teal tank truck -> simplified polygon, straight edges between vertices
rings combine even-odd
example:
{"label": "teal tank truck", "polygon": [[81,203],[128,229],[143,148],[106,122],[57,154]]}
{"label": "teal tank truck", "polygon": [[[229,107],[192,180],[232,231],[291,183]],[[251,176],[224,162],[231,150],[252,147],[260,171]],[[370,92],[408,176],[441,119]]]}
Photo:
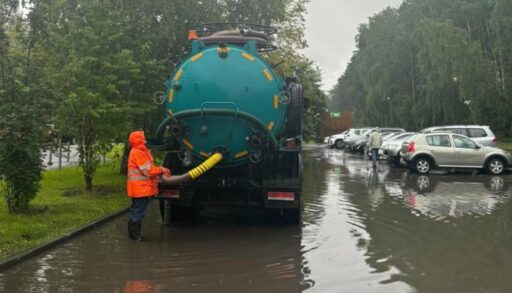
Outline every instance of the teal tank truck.
{"label": "teal tank truck", "polygon": [[[172,73],[166,85],[165,96],[165,117],[158,127],[154,141],[155,147],[166,152],[163,165],[171,170],[172,175],[187,174],[195,181],[176,181],[162,180],[159,185],[160,212],[166,223],[193,216],[201,207],[213,205],[258,206],[264,207],[269,216],[277,216],[288,223],[299,223],[301,215],[301,188],[302,180],[301,141],[304,100],[302,87],[295,78],[286,78],[278,75],[259,53],[276,49],[270,42],[270,36],[276,32],[275,28],[253,24],[231,23],[210,23],[194,26],[189,33],[190,45],[190,54]],[[204,162],[209,158],[212,162]]]}

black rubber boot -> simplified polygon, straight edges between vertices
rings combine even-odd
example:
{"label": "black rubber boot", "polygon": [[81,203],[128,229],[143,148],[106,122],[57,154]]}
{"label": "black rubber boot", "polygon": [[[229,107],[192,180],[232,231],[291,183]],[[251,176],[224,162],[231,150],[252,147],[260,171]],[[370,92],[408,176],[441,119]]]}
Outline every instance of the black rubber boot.
{"label": "black rubber boot", "polygon": [[129,239],[133,240],[137,240],[137,239],[134,235],[133,230],[134,232],[134,223],[130,220],[128,223],[128,233]]}
{"label": "black rubber boot", "polygon": [[136,222],[138,223],[132,223],[132,230],[131,230],[133,238],[131,238],[132,240],[141,241],[143,240],[143,236],[141,234],[141,222]]}

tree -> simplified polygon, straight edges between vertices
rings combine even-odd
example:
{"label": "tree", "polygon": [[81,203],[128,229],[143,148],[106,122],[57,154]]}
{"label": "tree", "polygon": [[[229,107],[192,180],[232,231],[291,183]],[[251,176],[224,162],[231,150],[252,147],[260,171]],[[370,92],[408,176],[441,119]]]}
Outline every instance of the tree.
{"label": "tree", "polygon": [[41,77],[39,73],[41,63],[44,58],[37,53],[36,43],[20,15],[16,13],[18,6],[17,0],[0,3],[0,143],[0,175],[2,191],[5,197],[9,212],[25,212],[29,207],[29,203],[36,195],[42,175],[41,149],[43,132],[41,127],[42,123],[41,117],[43,113],[40,109],[44,106],[44,99],[37,90]]}
{"label": "tree", "polygon": [[507,109],[512,105],[512,96],[507,76],[512,72],[512,60],[510,56],[512,40],[512,3],[505,0],[456,0],[450,1],[428,0],[407,0],[397,9],[387,8],[371,18],[368,24],[362,25],[356,38],[357,48],[349,65],[332,92],[334,107],[346,107],[352,110],[357,124],[391,124],[411,129],[419,129],[437,124],[470,123],[489,124],[498,133],[510,133],[512,116]]}

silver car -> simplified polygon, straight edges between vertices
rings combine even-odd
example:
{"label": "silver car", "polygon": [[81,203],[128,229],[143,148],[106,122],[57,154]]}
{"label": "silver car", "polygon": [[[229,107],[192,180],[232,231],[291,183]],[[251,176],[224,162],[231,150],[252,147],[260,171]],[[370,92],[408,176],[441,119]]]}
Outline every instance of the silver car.
{"label": "silver car", "polygon": [[359,136],[363,129],[356,128],[352,128],[340,134],[334,135],[331,136],[329,140],[329,145],[332,147],[339,149],[343,148],[345,145],[345,141],[350,138],[352,137]]}
{"label": "silver car", "polygon": [[401,155],[408,166],[421,174],[427,174],[433,167],[448,168],[460,168],[483,169],[487,170],[491,174],[501,174],[511,163],[511,154],[499,148],[482,146],[465,136],[448,132],[433,132],[417,134],[402,144]]}
{"label": "silver car", "polygon": [[412,132],[405,132],[398,135],[397,135],[388,140],[384,141],[381,147],[383,154],[388,156],[388,160],[393,162],[397,165],[400,165],[400,153],[402,146],[403,142],[407,139],[411,137],[416,133]]}
{"label": "silver car", "polygon": [[477,143],[486,146],[497,146],[497,139],[492,131],[489,126],[477,125],[450,125],[448,126],[440,126],[430,127],[425,129],[419,132],[425,133],[432,132],[450,132],[463,135],[468,137]]}

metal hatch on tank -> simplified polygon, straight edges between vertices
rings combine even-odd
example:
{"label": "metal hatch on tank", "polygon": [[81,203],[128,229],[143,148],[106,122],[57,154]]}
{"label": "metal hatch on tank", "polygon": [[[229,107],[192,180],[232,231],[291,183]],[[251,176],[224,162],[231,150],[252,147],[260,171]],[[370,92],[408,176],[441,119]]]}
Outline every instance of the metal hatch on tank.
{"label": "metal hatch on tank", "polygon": [[[172,185],[164,179],[161,185],[161,198],[166,200],[166,206],[175,210],[196,205],[211,204],[213,196],[216,203],[227,203],[244,200],[247,204],[258,204],[283,214],[292,213],[295,223],[300,217],[301,164],[300,147],[304,99],[301,85],[293,78],[280,77],[258,53],[277,48],[269,43],[271,35],[277,32],[274,28],[255,24],[237,23],[211,23],[194,26],[189,34],[191,53],[175,70],[166,84],[164,109],[166,116],[156,131],[156,137],[159,147],[168,151],[164,164],[175,174],[180,174],[200,165],[205,160],[216,153],[221,153],[223,158],[218,165],[191,184]],[[174,198],[170,199],[163,195],[169,190],[173,190]]]}

